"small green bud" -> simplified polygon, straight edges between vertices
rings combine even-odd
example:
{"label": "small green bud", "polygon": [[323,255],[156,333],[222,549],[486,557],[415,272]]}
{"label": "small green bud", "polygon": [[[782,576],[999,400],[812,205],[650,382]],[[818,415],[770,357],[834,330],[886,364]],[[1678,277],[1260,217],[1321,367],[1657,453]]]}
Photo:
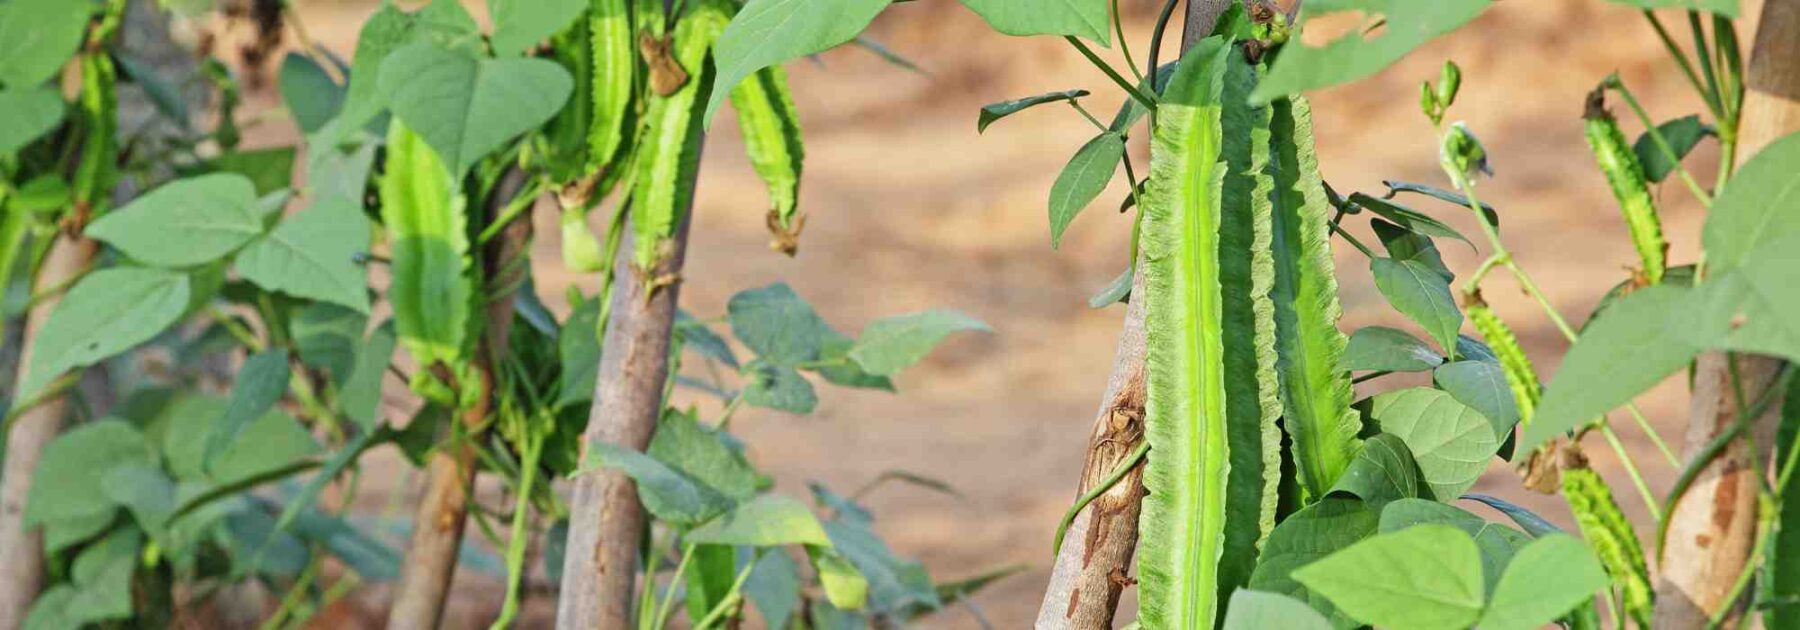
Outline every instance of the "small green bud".
{"label": "small green bud", "polygon": [[1446,61],[1441,71],[1440,80],[1437,86],[1437,100],[1443,108],[1447,109],[1454,103],[1460,87],[1461,75],[1460,68],[1452,61]]}
{"label": "small green bud", "polygon": [[1461,122],[1456,122],[1446,130],[1440,150],[1440,164],[1453,181],[1468,181],[1472,183],[1476,174],[1480,173],[1492,176],[1492,171],[1489,166],[1485,149],[1473,133]]}
{"label": "small green bud", "polygon": [[1419,105],[1422,112],[1435,123],[1440,119],[1441,115],[1435,90],[1431,81],[1426,81],[1421,84]]}

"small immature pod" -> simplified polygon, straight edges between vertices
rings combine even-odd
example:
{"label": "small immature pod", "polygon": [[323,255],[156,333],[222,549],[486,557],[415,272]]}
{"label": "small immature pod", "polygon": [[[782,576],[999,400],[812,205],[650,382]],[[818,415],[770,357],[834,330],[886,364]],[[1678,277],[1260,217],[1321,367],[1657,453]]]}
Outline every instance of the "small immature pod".
{"label": "small immature pod", "polygon": [[1518,409],[1520,426],[1527,426],[1533,418],[1536,406],[1541,396],[1541,385],[1529,358],[1522,349],[1512,331],[1477,293],[1469,297],[1465,312],[1466,317],[1491,348],[1499,361]]}
{"label": "small immature pod", "polygon": [[742,130],[746,152],[754,169],[767,186],[771,204],[768,223],[773,236],[772,247],[790,256],[796,252],[804,216],[797,213],[798,194],[804,155],[800,126],[784,70],[779,66],[772,66],[756,73],[736,86],[731,93],[731,100]]}
{"label": "small immature pod", "polygon": [[1587,465],[1585,458],[1575,445],[1571,444],[1563,449],[1560,463],[1563,492],[1583,535],[1622,594],[1625,612],[1644,628],[1650,628],[1655,595],[1650,586],[1644,553],[1633,529],[1614,499],[1607,483]]}
{"label": "small immature pod", "polygon": [[1666,266],[1667,244],[1663,236],[1658,215],[1643,168],[1612,115],[1606,110],[1604,97],[1605,85],[1589,93],[1584,114],[1586,138],[1619,203],[1634,245],[1640,257],[1645,283],[1654,285],[1661,282]]}

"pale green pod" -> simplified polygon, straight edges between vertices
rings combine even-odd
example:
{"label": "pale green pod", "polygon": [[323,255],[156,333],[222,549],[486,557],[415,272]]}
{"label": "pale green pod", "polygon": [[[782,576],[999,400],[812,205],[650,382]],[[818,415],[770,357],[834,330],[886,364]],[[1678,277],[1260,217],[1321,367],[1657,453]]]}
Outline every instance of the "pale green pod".
{"label": "pale green pod", "polygon": [[780,66],[772,66],[759,71],[736,86],[731,93],[731,100],[739,121],[747,154],[754,169],[767,187],[770,203],[768,224],[773,236],[772,247],[791,256],[796,252],[799,234],[803,227],[804,217],[798,214],[797,205],[804,154],[800,125],[784,71]]}
{"label": "pale green pod", "polygon": [[1627,142],[1614,117],[1605,108],[1603,87],[1590,93],[1584,118],[1585,136],[1618,202],[1641,262],[1643,278],[1647,284],[1660,284],[1666,268],[1667,243],[1662,233],[1659,216],[1643,169],[1631,145]]}

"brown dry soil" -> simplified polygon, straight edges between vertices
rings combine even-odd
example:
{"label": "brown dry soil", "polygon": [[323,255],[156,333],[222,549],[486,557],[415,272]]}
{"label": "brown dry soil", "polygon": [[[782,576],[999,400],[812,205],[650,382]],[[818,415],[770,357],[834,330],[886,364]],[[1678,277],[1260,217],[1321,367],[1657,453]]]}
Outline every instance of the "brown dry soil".
{"label": "brown dry soil", "polygon": [[[1123,309],[1090,310],[1084,301],[1124,268],[1131,216],[1115,212],[1120,182],[1073,224],[1060,252],[1048,247],[1046,193],[1063,163],[1093,132],[1077,114],[1059,106],[1032,110],[975,133],[976,110],[985,103],[1077,86],[1094,90],[1088,106],[1104,119],[1122,97],[1060,39],[1000,37],[950,0],[899,4],[878,20],[872,36],[924,67],[924,73],[905,72],[860,49],[837,50],[790,65],[809,152],[801,205],[809,220],[797,259],[771,252],[763,223],[766,200],[727,113],[709,141],[682,295],[684,307],[702,318],[720,315],[734,291],[785,280],[841,330],[855,330],[877,316],[934,307],[958,308],[992,323],[996,333],[956,336],[919,366],[896,378],[899,394],[823,388],[818,411],[808,418],[750,409],[733,423],[757,461],[789,495],[804,496],[808,480],[851,489],[890,469],[914,471],[944,480],[960,491],[957,497],[896,485],[872,495],[878,530],[902,555],[920,558],[936,578],[953,579],[1016,563],[1030,567],[972,598],[995,628],[1021,628],[1032,620],[1048,570],[1052,530],[1073,497],[1088,429],[1107,373]],[[1313,95],[1324,173],[1337,190],[1380,192],[1383,178],[1442,184],[1431,127],[1415,107],[1418,81],[1436,76],[1439,62],[1451,57],[1464,67],[1465,87],[1451,118],[1465,121],[1485,142],[1498,177],[1482,184],[1483,199],[1498,206],[1507,242],[1561,310],[1578,324],[1635,261],[1622,221],[1581,137],[1583,93],[1616,69],[1660,120],[1698,112],[1700,106],[1636,12],[1597,0],[1512,0],[1371,79]],[[1547,377],[1567,345],[1511,279],[1495,274],[1484,293],[1515,329]],[[1409,327],[1375,292],[1363,255],[1337,240],[1346,331],[1374,323]],[[554,212],[540,205],[534,254],[539,293],[561,314],[569,284],[593,292],[598,279],[561,271]],[[319,42],[347,58],[372,1],[303,3],[305,25]],[[355,509],[366,514],[391,510],[396,491],[407,515],[418,490],[396,455],[377,452]],[[484,628],[496,612],[502,591],[498,576],[466,569],[457,578],[449,625]],[[1693,261],[1703,213],[1678,184],[1661,187],[1673,261]],[[1559,499],[1525,492],[1510,467],[1496,463],[1475,490],[1516,500],[1565,525],[1570,517]],[[359,591],[315,621],[318,627],[377,627],[387,594],[376,585]],[[1641,431],[1620,413],[1614,423],[1656,493],[1665,492],[1676,474]],[[1661,434],[1677,441],[1684,422],[1684,387],[1671,381],[1641,400]],[[292,142],[296,137],[271,90],[251,94],[247,115],[271,115],[250,137],[256,146]],[[1647,512],[1605,443],[1595,438],[1587,449],[1641,528]],[[1157,2],[1129,0],[1127,30],[1141,57]],[[1416,204],[1480,240],[1469,212],[1423,200]],[[1467,275],[1481,259],[1470,246],[1439,243],[1451,268]],[[936,628],[979,627],[969,609],[954,607],[918,625]],[[526,626],[549,626],[554,604],[542,589],[527,605]],[[1718,153],[1707,145],[1688,161],[1705,181]],[[401,383],[389,383],[393,416],[412,406]],[[493,484],[484,482],[482,498],[496,512],[511,509]],[[1363,393],[1419,382],[1390,376],[1359,386]],[[1141,138],[1131,149],[1141,172],[1148,160]],[[1374,243],[1364,222],[1352,218],[1354,234]],[[719,406],[696,398],[709,415]]]}

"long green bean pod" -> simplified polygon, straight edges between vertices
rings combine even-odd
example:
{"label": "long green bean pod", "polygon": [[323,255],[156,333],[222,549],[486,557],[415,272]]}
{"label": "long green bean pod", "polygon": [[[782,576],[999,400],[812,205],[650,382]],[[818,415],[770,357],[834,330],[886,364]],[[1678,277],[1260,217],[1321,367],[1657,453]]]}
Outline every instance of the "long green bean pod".
{"label": "long green bean pod", "polygon": [[599,171],[601,179],[609,183],[596,190],[596,197],[603,197],[623,172],[621,155],[632,130],[633,103],[636,97],[639,61],[635,44],[632,0],[592,0],[586,30],[589,42],[591,120],[588,129],[588,172]]}
{"label": "long green bean pod", "polygon": [[[573,80],[572,96],[544,128],[546,143],[544,160],[551,180],[568,189],[590,174],[589,146],[595,101],[585,96],[593,92],[594,72],[589,33],[589,20],[577,19],[567,28],[551,38],[550,57],[566,70]],[[585,194],[580,201],[586,202]]]}
{"label": "long green bean pod", "polygon": [[1541,386],[1532,363],[1520,345],[1515,335],[1499,316],[1476,293],[1468,297],[1465,313],[1469,321],[1493,351],[1499,362],[1518,410],[1520,427],[1530,424],[1541,395]]}
{"label": "long green bean pod", "polygon": [[470,248],[467,230],[466,203],[444,162],[421,137],[396,118],[390,122],[384,173],[379,184],[382,219],[390,241],[392,283],[388,293],[399,338],[418,364],[427,368],[440,364],[459,366],[472,306],[473,287],[466,272]]}
{"label": "long green bean pod", "polygon": [[1666,267],[1667,244],[1661,230],[1660,221],[1643,168],[1612,115],[1605,109],[1604,88],[1600,87],[1589,93],[1584,114],[1586,138],[1618,202],[1641,262],[1644,281],[1648,284],[1660,284]]}
{"label": "long green bean pod", "polygon": [[1622,594],[1625,612],[1643,628],[1650,628],[1654,601],[1643,550],[1628,520],[1620,509],[1604,479],[1592,470],[1574,445],[1566,446],[1560,461],[1562,490],[1583,535]]}
{"label": "long green bean pod", "polygon": [[779,66],[771,66],[755,73],[732,89],[731,100],[741,126],[746,152],[754,169],[767,186],[770,202],[767,224],[772,234],[771,247],[790,256],[795,254],[805,217],[797,212],[797,205],[804,150],[798,116],[789,90],[785,71]]}
{"label": "long green bean pod", "polygon": [[675,229],[689,208],[698,171],[703,124],[698,108],[703,106],[711,82],[706,61],[712,44],[730,17],[722,0],[701,0],[678,18],[672,34],[672,45],[644,47],[668,54],[668,58],[649,61],[652,66],[677,67],[687,75],[686,80],[666,95],[652,88],[645,116],[646,126],[638,157],[631,201],[631,224],[634,234],[634,264],[641,272],[651,272],[666,255]]}
{"label": "long green bean pod", "polygon": [[83,53],[80,59],[82,82],[78,106],[84,131],[81,151],[71,190],[78,215],[77,220],[83,223],[104,213],[109,201],[118,157],[116,71],[111,57],[105,52]]}

